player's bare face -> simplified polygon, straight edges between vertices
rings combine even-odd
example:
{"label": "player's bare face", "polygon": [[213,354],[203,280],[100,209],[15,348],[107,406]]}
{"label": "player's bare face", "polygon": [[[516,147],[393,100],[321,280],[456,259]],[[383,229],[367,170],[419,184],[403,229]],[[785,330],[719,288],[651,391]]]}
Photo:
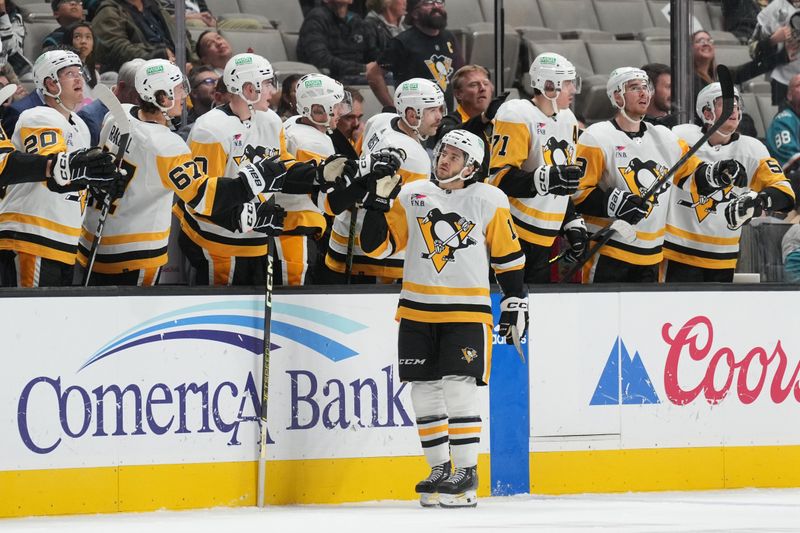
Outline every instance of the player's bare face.
{"label": "player's bare face", "polygon": [[187,95],[186,89],[182,83],[175,86],[173,90],[174,100],[169,102],[169,99],[165,99],[164,107],[172,106],[167,113],[171,117],[176,117],[182,115],[183,104]]}
{"label": "player's bare face", "polygon": [[488,108],[494,89],[493,85],[484,72],[477,70],[467,73],[461,81],[459,88],[455,93],[456,99],[461,103],[463,107],[471,112],[483,112]]}
{"label": "player's bare face", "polygon": [[457,175],[464,169],[465,163],[464,151],[448,145],[443,145],[436,163],[436,177],[441,180],[449,179]]}
{"label": "player's bare face", "polygon": [[[719,131],[725,135],[729,135],[735,132],[738,128],[741,118],[741,114],[740,103],[738,99],[735,99],[733,111],[731,115],[723,125]],[[722,112],[722,98],[717,98],[714,102],[714,117],[719,117]]]}
{"label": "player's bare face", "polygon": [[418,130],[422,136],[430,136],[435,134],[442,120],[444,109],[441,107],[430,108],[424,109]]}
{"label": "player's bare face", "polygon": [[633,80],[627,82],[623,96],[624,100],[624,108],[626,113],[630,116],[645,116],[652,97],[652,88],[648,82],[641,80]]}
{"label": "player's bare face", "polygon": [[559,109],[565,109],[571,106],[574,102],[577,91],[577,88],[574,80],[563,80],[561,90],[556,101]]}
{"label": "player's bare face", "polygon": [[61,86],[61,90],[60,99],[66,108],[73,110],[83,101],[83,93],[84,81],[82,69],[76,66],[62,68],[58,73],[58,79]]}

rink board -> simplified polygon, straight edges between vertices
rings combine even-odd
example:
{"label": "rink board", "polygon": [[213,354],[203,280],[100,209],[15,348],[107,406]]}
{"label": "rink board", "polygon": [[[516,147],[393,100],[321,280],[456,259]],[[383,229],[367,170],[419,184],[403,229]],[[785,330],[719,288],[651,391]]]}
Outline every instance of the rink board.
{"label": "rink board", "polygon": [[[607,492],[611,491],[800,486],[798,408],[797,366],[800,359],[800,333],[794,325],[793,291],[712,293],[537,293],[531,300],[534,342],[525,367],[511,347],[495,344],[491,393],[482,388],[481,494]],[[263,296],[220,292],[140,296],[135,290],[113,297],[66,292],[61,297],[0,297],[4,345],[0,391],[0,517],[254,505],[263,323]],[[408,391],[396,377],[396,293],[323,294],[296,292],[277,294],[273,314],[269,406],[270,443],[266,485],[267,503],[335,503],[385,499],[414,499],[413,485],[428,472],[420,453]],[[677,331],[691,330],[701,348],[710,330],[714,335],[705,354],[671,348]],[[727,395],[722,395],[727,377],[726,357],[735,365]],[[781,364],[784,379],[772,386]],[[718,370],[705,378],[712,359]]]}

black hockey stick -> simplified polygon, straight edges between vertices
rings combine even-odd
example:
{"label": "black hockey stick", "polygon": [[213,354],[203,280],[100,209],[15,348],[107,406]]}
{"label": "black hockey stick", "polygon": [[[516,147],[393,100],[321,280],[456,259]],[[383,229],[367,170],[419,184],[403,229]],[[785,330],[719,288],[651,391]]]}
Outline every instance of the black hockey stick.
{"label": "black hockey stick", "polygon": [[351,283],[352,268],[354,255],[355,239],[356,227],[358,212],[358,207],[354,206],[349,211],[350,215],[350,219],[347,248],[346,256],[345,269],[346,285]]}
{"label": "black hockey stick", "polygon": [[[265,485],[267,442],[267,425],[268,403],[270,351],[271,337],[271,324],[273,281],[273,261],[274,239],[273,235],[267,235],[266,271],[264,314],[264,322],[262,372],[261,403],[260,410],[260,431],[257,488],[257,507],[265,507]],[[268,201],[274,203],[274,194]]]}
{"label": "black hockey stick", "polygon": [[[108,87],[99,83],[94,89],[95,96],[105,105],[112,117],[119,134],[117,145],[117,151],[114,162],[117,169],[121,169],[121,165],[130,140],[130,122],[120,102]],[[99,245],[112,200],[110,191],[105,193],[96,231],[90,249],[86,268],[83,280],[83,286],[88,286]]]}
{"label": "black hockey stick", "polygon": [[[642,197],[645,202],[649,201],[659,189],[663,187],[674,175],[708,140],[730,117],[733,111],[734,103],[734,88],[731,75],[727,67],[723,65],[717,65],[717,78],[721,87],[722,109],[720,115],[699,140],[660,178],[652,184]],[[558,283],[562,283],[572,278],[614,235],[614,231],[610,231],[614,223],[612,223],[601,229],[598,233],[606,232],[598,242],[587,253],[582,260],[574,265],[561,279]]]}

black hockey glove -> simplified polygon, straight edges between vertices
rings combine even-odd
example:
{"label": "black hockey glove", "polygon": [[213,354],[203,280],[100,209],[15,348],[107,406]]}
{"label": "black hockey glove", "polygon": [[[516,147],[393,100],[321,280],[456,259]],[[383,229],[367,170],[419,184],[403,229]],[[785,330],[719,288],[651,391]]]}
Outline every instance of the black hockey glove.
{"label": "black hockey glove", "polygon": [[499,320],[499,335],[504,338],[508,344],[513,344],[515,335],[517,339],[523,338],[528,328],[528,298],[526,293],[518,296],[504,295],[500,303],[501,312]]}
{"label": "black hockey glove", "polygon": [[732,185],[738,187],[746,187],[748,178],[744,166],[736,160],[729,159],[727,160],[717,161],[711,164],[704,164],[700,166],[696,172],[703,172],[703,176],[710,187],[714,190],[720,190]]}
{"label": "black hockey glove", "polygon": [[80,149],[69,153],[61,152],[50,156],[52,181],[56,187],[67,187],[71,190],[79,190],[89,186],[101,190],[109,190],[120,177],[120,173],[114,163],[114,157],[109,153],[97,147],[86,149]]}
{"label": "black hockey glove", "polygon": [[383,148],[372,153],[365,153],[358,161],[358,172],[356,180],[366,181],[370,179],[377,179],[386,176],[391,176],[397,173],[403,162],[406,156],[405,152],[399,149],[391,148]]}
{"label": "black hockey glove", "polygon": [[286,167],[276,156],[268,159],[261,159],[256,162],[247,162],[239,166],[238,173],[238,178],[251,194],[250,199],[263,192],[278,192],[282,190],[286,176]]}
{"label": "black hockey glove", "polygon": [[532,191],[538,195],[545,195],[550,194],[560,196],[567,196],[571,195],[577,191],[579,185],[580,179],[583,175],[583,170],[580,166],[574,165],[542,165],[532,172],[532,176],[533,184]]}
{"label": "black hockey glove", "polygon": [[278,235],[282,232],[286,211],[279,205],[269,202],[256,205],[252,203],[243,204],[240,208],[238,230],[243,233],[250,231],[254,231],[273,236]]}
{"label": "black hockey glove", "polygon": [[327,193],[333,190],[342,190],[348,187],[352,182],[358,172],[358,163],[340,154],[335,154],[328,157],[322,164],[317,167],[316,182],[321,192]]}
{"label": "black hockey glove", "polygon": [[765,211],[771,208],[771,198],[765,193],[757,193],[753,190],[730,201],[725,209],[725,216],[728,228],[734,230],[739,228],[755,217],[759,217]]}
{"label": "black hockey glove", "polygon": [[391,202],[399,193],[401,186],[401,177],[397,174],[378,177],[374,177],[367,182],[368,191],[362,200],[362,205],[365,209],[386,212],[390,210],[391,206]]}
{"label": "black hockey glove", "polygon": [[564,254],[564,260],[568,263],[577,263],[582,260],[587,250],[587,245],[589,240],[586,226],[583,218],[577,217],[564,225],[564,235],[570,247]]}
{"label": "black hockey glove", "polygon": [[245,146],[243,154],[245,158],[251,162],[256,162],[261,160],[267,158],[267,151],[266,147],[262,146],[253,146],[249,144]]}
{"label": "black hockey glove", "polygon": [[618,218],[632,225],[636,224],[646,217],[651,206],[650,202],[645,202],[643,198],[626,191],[616,188],[612,188],[606,194],[606,199],[607,213],[609,217]]}

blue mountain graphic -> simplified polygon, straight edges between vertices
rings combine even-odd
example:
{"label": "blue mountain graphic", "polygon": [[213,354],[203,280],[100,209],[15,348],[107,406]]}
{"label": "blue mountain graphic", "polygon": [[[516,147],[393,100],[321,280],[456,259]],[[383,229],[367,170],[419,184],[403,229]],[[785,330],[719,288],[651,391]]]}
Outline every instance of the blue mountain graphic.
{"label": "blue mountain graphic", "polygon": [[631,405],[656,404],[660,402],[638,352],[637,351],[632,359],[622,339],[618,337],[614,342],[603,371],[589,405]]}

